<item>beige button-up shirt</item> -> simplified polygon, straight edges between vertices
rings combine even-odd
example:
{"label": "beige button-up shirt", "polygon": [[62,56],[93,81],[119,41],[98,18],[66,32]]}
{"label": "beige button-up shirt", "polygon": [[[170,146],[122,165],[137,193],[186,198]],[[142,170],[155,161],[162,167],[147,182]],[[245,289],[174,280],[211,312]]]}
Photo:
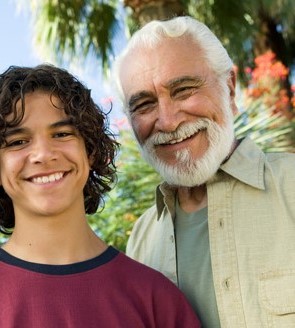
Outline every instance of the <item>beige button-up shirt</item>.
{"label": "beige button-up shirt", "polygon": [[[265,154],[248,138],[241,142],[230,158],[219,170],[214,181],[207,184],[208,200],[208,221],[212,267],[215,291],[221,327],[230,328],[295,327],[295,154],[279,153]],[[177,270],[175,236],[173,223],[175,214],[174,201],[176,193],[164,183],[157,190],[156,204],[144,213],[135,225],[127,246],[127,255],[160,271],[177,284]]]}

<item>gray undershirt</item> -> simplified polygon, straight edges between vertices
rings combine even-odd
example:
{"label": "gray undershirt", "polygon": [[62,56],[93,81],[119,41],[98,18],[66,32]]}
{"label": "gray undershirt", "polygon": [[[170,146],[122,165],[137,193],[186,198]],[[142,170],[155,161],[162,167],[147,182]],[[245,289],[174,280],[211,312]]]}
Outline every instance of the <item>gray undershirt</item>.
{"label": "gray undershirt", "polygon": [[208,217],[207,208],[205,208],[193,213],[185,213],[176,201],[176,215],[175,224],[177,248],[177,255],[178,275],[179,287],[184,293],[197,314],[202,324],[202,328],[220,328],[219,316],[218,314],[213,282],[210,254],[208,223]]}

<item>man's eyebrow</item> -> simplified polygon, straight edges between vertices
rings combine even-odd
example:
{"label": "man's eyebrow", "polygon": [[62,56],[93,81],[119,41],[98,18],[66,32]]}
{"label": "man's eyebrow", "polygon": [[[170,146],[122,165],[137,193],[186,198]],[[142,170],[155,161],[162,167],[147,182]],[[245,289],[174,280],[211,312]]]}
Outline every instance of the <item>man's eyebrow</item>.
{"label": "man's eyebrow", "polygon": [[141,98],[150,97],[152,96],[152,93],[150,92],[144,91],[140,91],[136,93],[131,96],[128,102],[128,107],[130,108],[135,104],[136,104],[137,101],[143,99]]}
{"label": "man's eyebrow", "polygon": [[[200,86],[204,84],[205,83],[205,79],[199,76],[182,76],[171,80],[167,82],[164,86],[165,88],[170,89],[171,89],[180,85],[184,83],[191,82],[195,84],[196,86]],[[137,92],[131,96],[128,102],[128,107],[131,108],[137,103],[137,101],[143,99],[141,98],[150,97],[154,95],[150,92],[146,91],[141,91]]]}
{"label": "man's eyebrow", "polygon": [[179,85],[184,84],[182,83],[193,82],[195,85],[199,86],[203,85],[205,83],[205,79],[199,76],[182,76],[171,80],[163,86],[169,89],[176,87]]}

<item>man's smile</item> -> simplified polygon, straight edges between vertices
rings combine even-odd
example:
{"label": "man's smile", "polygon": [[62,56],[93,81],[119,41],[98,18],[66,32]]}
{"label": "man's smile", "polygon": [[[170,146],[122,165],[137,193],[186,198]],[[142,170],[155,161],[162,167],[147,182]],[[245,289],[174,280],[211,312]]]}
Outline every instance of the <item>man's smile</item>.
{"label": "man's smile", "polygon": [[183,129],[185,128],[180,128],[182,129],[173,133],[159,133],[151,138],[154,145],[155,146],[161,146],[177,144],[192,138],[198,135],[201,131],[206,130],[207,126],[202,125],[204,126],[199,127],[189,128]]}

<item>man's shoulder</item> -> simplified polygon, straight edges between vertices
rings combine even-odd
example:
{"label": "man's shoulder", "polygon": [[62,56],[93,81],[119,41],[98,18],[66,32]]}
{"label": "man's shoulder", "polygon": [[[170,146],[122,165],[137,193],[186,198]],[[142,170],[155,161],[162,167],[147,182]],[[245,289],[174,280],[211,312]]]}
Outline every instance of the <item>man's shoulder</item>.
{"label": "man's shoulder", "polygon": [[266,152],[265,155],[269,162],[277,162],[282,165],[287,165],[291,162],[294,163],[295,161],[295,153],[281,152]]}
{"label": "man's shoulder", "polygon": [[155,238],[158,238],[161,231],[159,224],[157,207],[155,203],[141,215],[134,225],[130,236],[128,240],[127,246],[126,253],[133,258],[137,259],[146,253],[147,249],[150,249],[150,245],[154,245]]}
{"label": "man's shoulder", "polygon": [[242,153],[245,153],[250,152],[251,156],[258,154],[258,158],[259,157],[264,155],[266,160],[267,161],[276,165],[294,165],[295,159],[295,153],[279,151],[275,152],[271,152],[266,150],[264,150],[259,146],[254,141],[249,138],[245,138],[241,143],[242,148],[241,146],[240,148]]}
{"label": "man's shoulder", "polygon": [[135,229],[140,226],[141,227],[147,227],[153,223],[158,217],[158,212],[157,207],[155,202],[152,206],[145,210],[145,212],[139,217],[135,223],[134,228]]}
{"label": "man's shoulder", "polygon": [[266,163],[266,167],[269,166],[272,170],[272,171],[277,173],[286,174],[289,176],[294,176],[295,178],[295,169],[294,171],[295,165],[295,153],[286,153],[282,152],[280,153],[265,153]]}
{"label": "man's shoulder", "polygon": [[295,153],[279,152],[264,152],[254,141],[249,138],[246,138],[241,140],[239,144],[228,161],[222,165],[221,169],[231,176],[252,186],[264,189],[263,181],[260,177],[272,175],[274,178],[282,176],[295,176],[295,172],[293,168],[295,167]]}

